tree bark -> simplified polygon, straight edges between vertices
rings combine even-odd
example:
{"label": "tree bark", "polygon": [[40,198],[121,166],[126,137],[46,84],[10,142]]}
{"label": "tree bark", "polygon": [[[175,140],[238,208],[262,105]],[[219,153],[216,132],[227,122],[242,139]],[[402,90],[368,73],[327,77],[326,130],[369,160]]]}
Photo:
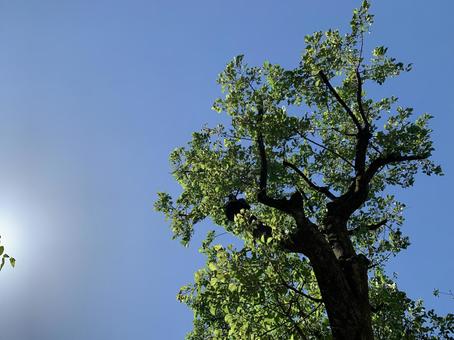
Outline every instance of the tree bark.
{"label": "tree bark", "polygon": [[365,256],[355,254],[354,250],[345,228],[345,239],[342,235],[345,225],[329,226],[325,227],[341,237],[332,236],[327,232],[329,241],[318,229],[317,225],[310,223],[305,223],[299,226],[300,242],[294,241],[302,245],[299,250],[308,257],[311,262],[328,316],[332,332],[333,338],[337,340],[366,340],[373,339],[373,332],[371,322],[371,313],[368,292],[368,278],[367,274],[369,261]]}
{"label": "tree bark", "polygon": [[354,259],[340,266],[337,264],[333,264],[334,268],[326,265],[329,261],[323,258],[311,260],[324,303],[326,308],[332,332],[333,338],[340,340],[366,340],[373,339],[373,333],[371,323],[371,314],[368,296],[367,267],[364,270],[364,265],[360,259]]}

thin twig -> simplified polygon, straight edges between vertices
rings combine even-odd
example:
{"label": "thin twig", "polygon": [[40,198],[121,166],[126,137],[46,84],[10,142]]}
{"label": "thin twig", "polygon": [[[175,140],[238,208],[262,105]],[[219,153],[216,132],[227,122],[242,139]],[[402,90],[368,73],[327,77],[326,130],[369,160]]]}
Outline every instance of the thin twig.
{"label": "thin twig", "polygon": [[318,186],[311,181],[300,169],[293,164],[289,162],[284,160],[283,164],[285,167],[289,167],[294,170],[297,174],[301,176],[306,183],[313,189],[325,195],[332,200],[338,199],[337,198],[333,193],[331,193],[327,187],[322,187]]}

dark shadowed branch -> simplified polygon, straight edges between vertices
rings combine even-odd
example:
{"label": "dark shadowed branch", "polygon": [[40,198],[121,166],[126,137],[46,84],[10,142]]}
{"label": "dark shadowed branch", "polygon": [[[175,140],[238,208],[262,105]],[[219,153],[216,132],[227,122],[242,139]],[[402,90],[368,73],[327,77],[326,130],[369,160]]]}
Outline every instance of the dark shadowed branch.
{"label": "dark shadowed branch", "polygon": [[301,138],[313,144],[318,146],[327,151],[333,154],[351,166],[354,167],[354,165],[347,159],[341,155],[337,152],[329,148],[324,145],[313,140],[301,133],[302,132],[297,131],[297,132]]}
{"label": "dark shadowed branch", "polygon": [[285,167],[289,167],[295,171],[299,176],[303,178],[303,179],[309,186],[311,188],[323,194],[332,200],[335,200],[337,197],[332,193],[331,193],[327,187],[324,187],[318,186],[311,181],[300,169],[293,164],[287,161],[284,161],[283,164]]}
{"label": "dark shadowed branch", "polygon": [[368,184],[373,177],[382,167],[390,164],[406,162],[406,161],[423,160],[428,158],[431,154],[411,155],[405,155],[403,156],[397,153],[393,153],[380,157],[371,162],[370,166],[368,168],[365,173],[365,179]]}
{"label": "dark shadowed branch", "polygon": [[360,226],[349,231],[349,234],[352,235],[354,234],[361,229],[365,228],[366,230],[370,231],[374,231],[378,229],[382,226],[386,224],[389,221],[386,219],[383,220],[377,223],[365,226]]}
{"label": "dark shadowed branch", "polygon": [[356,95],[357,99],[358,108],[362,119],[363,119],[365,127],[369,127],[369,123],[365,112],[364,109],[362,101],[362,79],[360,73],[358,69],[356,69],[357,87]]}
{"label": "dark shadowed branch", "polygon": [[319,75],[324,84],[325,84],[331,93],[345,110],[348,114],[354,123],[358,130],[358,132],[362,128],[360,123],[358,119],[356,117],[353,112],[350,108],[340,96],[334,88],[329,81],[329,80],[323,71],[319,71]]}

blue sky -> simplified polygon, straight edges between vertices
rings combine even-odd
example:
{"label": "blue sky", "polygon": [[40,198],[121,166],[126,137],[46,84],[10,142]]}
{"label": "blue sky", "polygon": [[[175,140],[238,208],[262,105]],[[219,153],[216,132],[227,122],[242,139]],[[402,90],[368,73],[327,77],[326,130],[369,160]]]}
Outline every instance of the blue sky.
{"label": "blue sky", "polygon": [[[307,0],[157,1],[85,1],[0,1],[0,235],[9,252],[17,258],[17,267],[0,272],[0,338],[9,340],[114,339],[181,339],[191,326],[192,313],[174,299],[179,287],[191,281],[193,272],[204,263],[196,243],[186,249],[173,240],[163,217],[152,211],[156,191],[178,192],[178,187],[169,174],[168,153],[183,144],[205,123],[214,125],[223,118],[209,109],[220,92],[214,80],[227,61],[241,52],[250,64],[259,64],[266,60],[288,67],[297,65],[304,43],[304,34],[332,27],[346,29],[353,9],[361,1]],[[406,62],[414,62],[414,71],[386,84],[381,93],[399,96],[403,105],[413,106],[417,112],[432,112],[436,151],[433,157],[443,165],[446,176],[439,178],[419,178],[414,188],[397,194],[408,205],[405,229],[412,239],[412,247],[390,263],[389,270],[399,272],[399,284],[414,298],[425,297],[428,305],[442,312],[452,311],[454,302],[447,297],[433,298],[430,292],[437,287],[444,291],[454,288],[452,253],[453,230],[451,209],[454,166],[452,147],[454,56],[452,16],[454,1],[383,0],[372,4],[377,21],[368,40],[373,45],[386,44],[392,54]]]}

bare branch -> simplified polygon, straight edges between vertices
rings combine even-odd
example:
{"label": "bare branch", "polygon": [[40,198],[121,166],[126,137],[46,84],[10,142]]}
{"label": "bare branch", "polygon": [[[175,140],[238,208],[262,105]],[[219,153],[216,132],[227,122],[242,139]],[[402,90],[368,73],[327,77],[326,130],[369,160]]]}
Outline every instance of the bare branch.
{"label": "bare branch", "polygon": [[380,156],[383,156],[383,154],[381,150],[376,146],[372,143],[374,142],[372,140],[370,143],[371,148],[375,150],[379,155],[380,153]]}
{"label": "bare branch", "polygon": [[352,167],[354,167],[353,163],[352,163],[347,159],[335,151],[328,148],[324,145],[313,140],[309,138],[303,134],[301,132],[297,131],[301,138],[306,140],[311,143],[318,146],[327,151],[333,154],[338,157],[342,160],[348,164]]}
{"label": "bare branch", "polygon": [[282,284],[289,289],[302,296],[312,301],[317,302],[323,302],[323,299],[313,297],[307,294],[302,291],[298,290],[298,289],[291,285],[286,282],[283,282]]}
{"label": "bare branch", "polygon": [[364,110],[362,99],[362,80],[361,75],[359,71],[359,64],[355,71],[356,76],[357,80],[357,84],[356,95],[357,103],[360,115],[364,123],[364,127],[360,129],[357,136],[357,140],[355,156],[355,170],[357,175],[362,175],[365,170],[365,166],[366,162],[367,152],[372,135],[370,131],[370,126],[368,121],[367,116]]}
{"label": "bare branch", "polygon": [[366,226],[360,226],[349,231],[349,235],[353,235],[354,234],[360,230],[364,228],[369,231],[374,231],[378,229],[382,226],[386,224],[389,221],[386,219],[374,224]]}
{"label": "bare branch", "polygon": [[288,202],[285,198],[277,199],[268,196],[267,191],[267,175],[268,170],[266,154],[263,138],[260,131],[257,142],[259,148],[260,160],[260,170],[259,187],[259,191],[257,197],[258,201],[270,207],[275,208],[284,212],[290,212],[289,209]]}
{"label": "bare branch", "polygon": [[267,186],[267,160],[265,147],[263,139],[263,136],[261,132],[259,132],[257,140],[257,144],[259,149],[260,161],[260,171],[259,186],[260,192],[263,192],[266,196]]}
{"label": "bare branch", "polygon": [[[268,167],[265,146],[262,133],[261,131],[261,127],[259,127],[257,142],[260,158],[260,166],[259,187],[259,191],[257,197],[259,202],[273,208],[275,208],[283,212],[292,213],[291,205],[287,199],[283,198],[276,199],[268,196],[267,191],[267,187]],[[259,107],[258,110],[259,118],[261,119],[264,113],[262,107]]]}
{"label": "bare branch", "polygon": [[407,155],[403,156],[397,153],[392,153],[385,156],[377,158],[372,162],[368,168],[365,173],[365,179],[368,183],[372,178],[379,170],[382,167],[391,164],[396,163],[400,163],[408,161],[421,160],[427,159],[430,155],[429,154],[413,155]]}
{"label": "bare branch", "polygon": [[360,114],[362,118],[367,129],[369,129],[369,123],[365,112],[364,109],[362,101],[362,81],[360,73],[358,69],[358,67],[355,72],[356,73],[357,83],[357,89],[356,94],[357,98],[357,102]]}
{"label": "bare branch", "polygon": [[368,128],[359,131],[357,135],[357,142],[355,148],[355,164],[354,168],[357,176],[362,175],[365,170],[367,153],[368,148],[370,139],[372,135],[371,134]]}
{"label": "bare branch", "polygon": [[353,112],[348,106],[345,102],[340,96],[331,84],[326,76],[323,71],[319,71],[318,74],[326,86],[327,86],[331,93],[345,110],[348,114],[354,123],[358,130],[359,132],[362,128],[361,125],[359,121],[356,117]]}
{"label": "bare branch", "polygon": [[[275,326],[267,330],[261,334],[260,334],[259,338],[261,338],[275,330],[279,328],[287,325],[290,321],[291,320],[287,320],[283,322],[278,324]],[[279,314],[281,314],[280,312]]]}
{"label": "bare branch", "polygon": [[332,193],[331,193],[327,187],[322,187],[318,186],[311,181],[300,169],[293,164],[287,161],[284,161],[283,164],[285,167],[289,167],[295,171],[298,175],[302,177],[305,182],[309,185],[309,187],[323,194],[332,200],[336,200],[338,198]]}
{"label": "bare branch", "polygon": [[337,208],[342,207],[342,210],[345,216],[349,216],[364,203],[367,199],[369,184],[377,172],[383,167],[390,164],[416,160],[422,160],[427,158],[431,155],[428,153],[420,155],[412,155],[402,156],[397,153],[392,153],[382,157],[379,157],[370,163],[369,167],[363,173],[359,173],[351,184],[349,190],[345,193],[336,201],[338,204]]}
{"label": "bare branch", "polygon": [[332,94],[346,111],[356,126],[358,131],[357,138],[354,167],[357,175],[361,175],[365,169],[366,158],[369,141],[371,137],[370,129],[366,114],[363,107],[362,98],[362,81],[360,73],[358,69],[356,69],[356,75],[358,82],[356,94],[360,115],[364,122],[364,126],[361,124],[352,111],[330,83],[326,75],[321,71],[319,71],[319,75]]}

